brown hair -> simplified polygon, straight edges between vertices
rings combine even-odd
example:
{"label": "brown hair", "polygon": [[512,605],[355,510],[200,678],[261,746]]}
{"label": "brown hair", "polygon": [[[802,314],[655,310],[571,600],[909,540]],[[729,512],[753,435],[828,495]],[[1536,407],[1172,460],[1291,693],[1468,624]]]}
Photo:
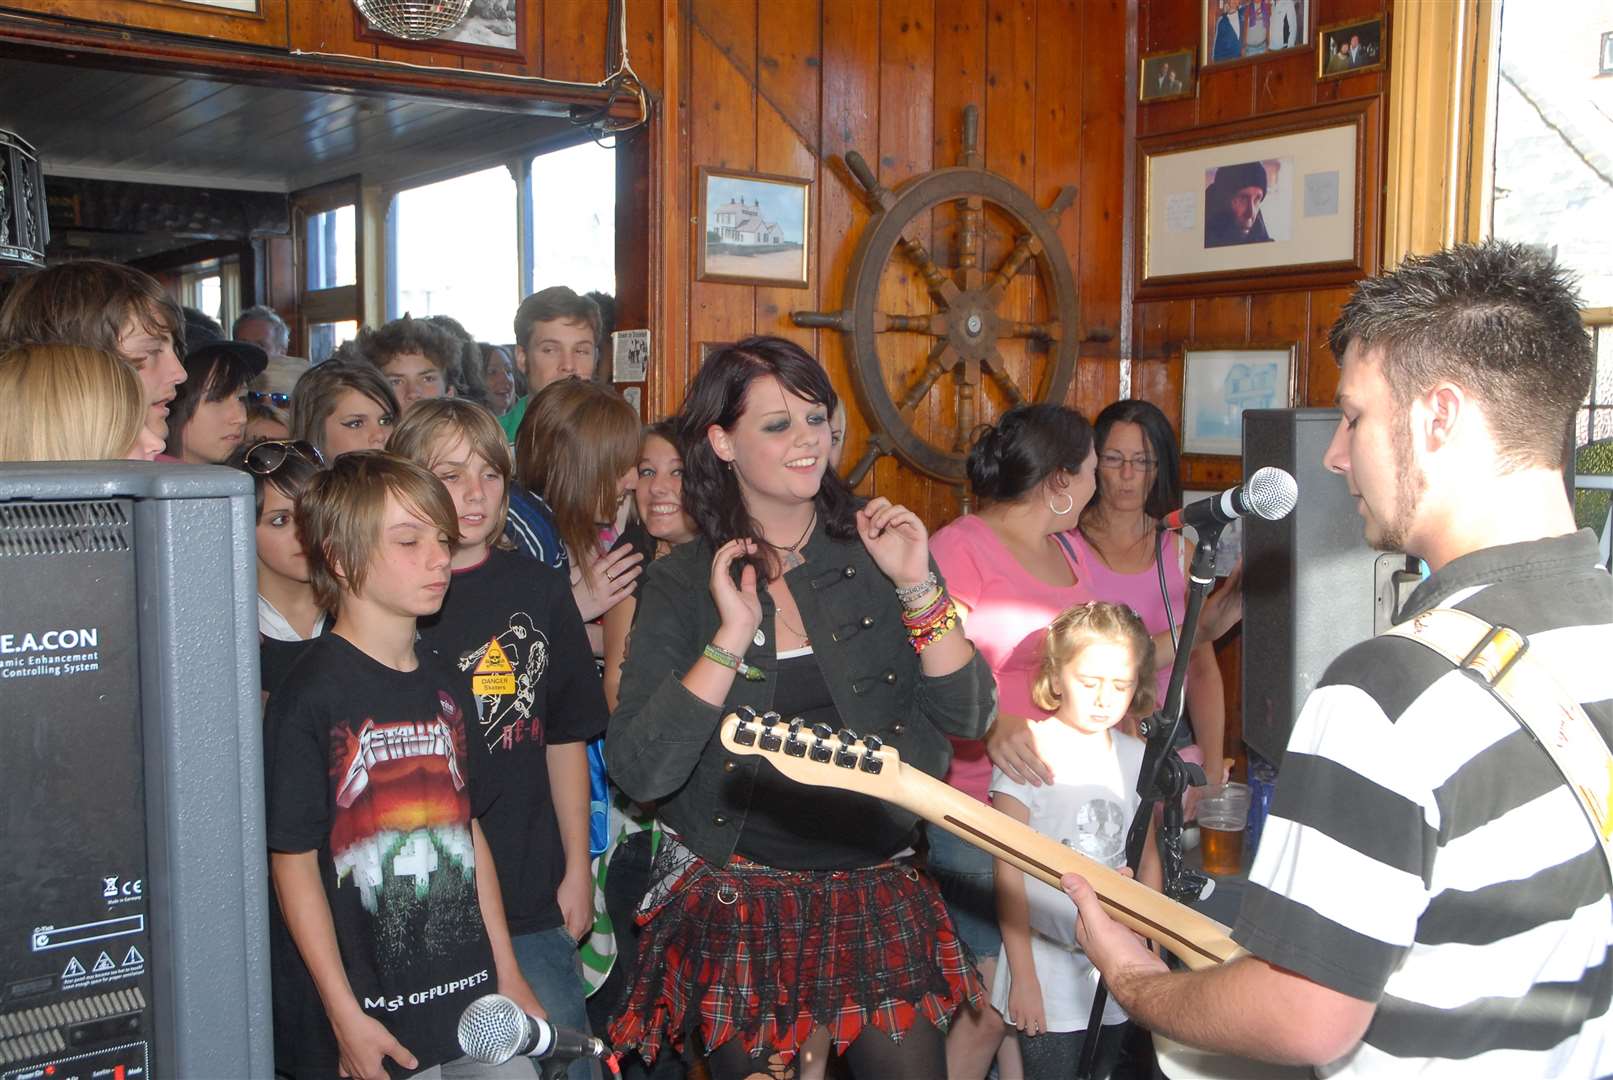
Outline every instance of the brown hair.
{"label": "brown hair", "polygon": [[16,282],[0,309],[0,342],[11,344],[59,342],[95,348],[119,357],[119,337],[131,317],[151,334],[171,338],[176,354],[184,354],[184,318],[179,307],[156,280],[138,269],[100,260],[85,259],[65,263],[29,274]]}
{"label": "brown hair", "polygon": [[504,481],[504,494],[497,511],[493,545],[507,549],[514,545],[503,536],[509,505],[509,487],[513,480],[513,464],[502,428],[486,407],[461,398],[437,398],[419,401],[392,432],[386,448],[390,452],[433,471],[445,445],[457,436],[464,439],[470,452],[480,457],[499,472]]}
{"label": "brown hair", "polygon": [[382,369],[396,356],[411,353],[421,354],[445,375],[445,389],[448,374],[457,374],[461,351],[460,343],[449,331],[427,319],[415,319],[408,314],[377,327],[361,329],[356,341],[357,348],[368,361]]}
{"label": "brown hair", "polygon": [[451,497],[438,479],[416,463],[382,451],[358,451],[342,455],[314,477],[297,499],[295,517],[299,542],[307,558],[315,600],[323,610],[337,612],[343,594],[361,595],[371,559],[379,543],[388,500],[393,497],[420,520],[437,528],[453,546],[459,542],[457,515]]}
{"label": "brown hair", "polygon": [[639,455],[641,424],[636,411],[610,387],[597,383],[568,378],[549,385],[533,398],[516,434],[516,476],[522,485],[542,497],[553,511],[558,532],[576,561],[591,557],[598,545],[597,530],[601,513],[616,504],[618,477],[635,466]]}
{"label": "brown hair", "polygon": [[145,394],[133,368],[109,352],[82,346],[56,343],[17,346],[0,356],[0,461],[106,460],[126,457],[134,445],[147,415]]}
{"label": "brown hair", "polygon": [[521,350],[530,350],[530,335],[537,323],[559,320],[571,321],[589,326],[597,345],[602,333],[602,316],[598,305],[587,296],[580,296],[567,286],[553,286],[530,295],[521,301],[514,318],[515,343]]}
{"label": "brown hair", "polygon": [[1059,672],[1089,643],[1101,641],[1128,646],[1135,661],[1135,687],[1127,716],[1135,718],[1151,715],[1155,707],[1156,683],[1155,646],[1141,619],[1128,606],[1107,602],[1091,602],[1070,607],[1056,617],[1048,629],[1042,647],[1043,655],[1032,686],[1032,700],[1040,708],[1055,712],[1061,703],[1058,681]]}
{"label": "brown hair", "polygon": [[375,401],[391,419],[388,423],[395,422],[401,410],[390,384],[380,370],[366,363],[327,361],[310,368],[299,377],[292,394],[290,413],[290,432],[292,438],[307,441],[325,453],[324,427],[335,406],[336,400],[344,391],[355,390]]}

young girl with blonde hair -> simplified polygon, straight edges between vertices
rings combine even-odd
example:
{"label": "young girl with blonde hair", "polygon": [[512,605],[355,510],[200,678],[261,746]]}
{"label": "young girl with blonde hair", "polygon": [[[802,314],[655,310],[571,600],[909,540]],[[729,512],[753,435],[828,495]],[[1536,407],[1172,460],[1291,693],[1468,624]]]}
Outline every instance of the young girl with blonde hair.
{"label": "young girl with blonde hair", "polygon": [[117,459],[152,460],[163,448],[162,438],[144,428],[148,412],[146,396],[134,369],[118,358],[97,348],[57,343],[14,346],[0,357],[0,461],[52,461]]}

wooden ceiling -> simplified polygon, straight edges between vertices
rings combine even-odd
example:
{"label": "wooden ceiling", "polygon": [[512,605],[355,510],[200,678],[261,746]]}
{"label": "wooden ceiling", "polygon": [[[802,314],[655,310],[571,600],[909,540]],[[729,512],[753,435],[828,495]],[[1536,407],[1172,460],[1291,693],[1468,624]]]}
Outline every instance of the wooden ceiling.
{"label": "wooden ceiling", "polygon": [[0,58],[0,125],[21,135],[39,150],[46,174],[242,190],[288,192],[356,174],[367,182],[393,186],[489,164],[541,146],[575,139],[576,131],[562,116],[507,112],[394,95],[366,95],[327,90],[253,86],[194,78]]}

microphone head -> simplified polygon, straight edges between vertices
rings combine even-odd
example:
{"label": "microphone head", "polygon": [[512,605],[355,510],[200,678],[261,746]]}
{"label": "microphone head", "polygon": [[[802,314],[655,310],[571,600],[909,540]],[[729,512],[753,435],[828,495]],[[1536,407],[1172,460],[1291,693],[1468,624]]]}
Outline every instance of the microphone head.
{"label": "microphone head", "polygon": [[462,1014],[457,1031],[460,1048],[469,1057],[489,1065],[498,1065],[510,1060],[519,1052],[527,1038],[529,1026],[526,1014],[512,999],[493,993],[472,1002]]}
{"label": "microphone head", "polygon": [[1291,513],[1297,503],[1297,485],[1293,475],[1279,468],[1268,466],[1257,470],[1244,486],[1245,501],[1251,513],[1267,520],[1279,520]]}

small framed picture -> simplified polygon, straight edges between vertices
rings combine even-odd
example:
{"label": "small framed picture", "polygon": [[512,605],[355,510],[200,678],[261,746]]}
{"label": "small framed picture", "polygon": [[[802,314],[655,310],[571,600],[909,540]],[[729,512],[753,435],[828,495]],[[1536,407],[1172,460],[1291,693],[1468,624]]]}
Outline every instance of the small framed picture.
{"label": "small framed picture", "polygon": [[1202,7],[1201,66],[1205,68],[1234,61],[1254,59],[1268,54],[1284,52],[1303,47],[1309,40],[1312,0],[1199,0]]}
{"label": "small framed picture", "polygon": [[1139,80],[1138,101],[1145,103],[1166,101],[1194,96],[1197,88],[1193,49],[1183,49],[1152,54],[1142,58]]}
{"label": "small framed picture", "polygon": [[1254,344],[1225,347],[1190,345],[1183,350],[1182,452],[1216,456],[1242,456],[1242,413],[1248,409],[1291,408],[1294,394],[1296,345],[1290,344]]}
{"label": "small framed picture", "polygon": [[650,346],[650,331],[646,329],[617,331],[612,334],[613,350],[612,381],[618,383],[641,383],[647,380]]}
{"label": "small framed picture", "polygon": [[1334,79],[1348,75],[1383,69],[1385,65],[1385,44],[1383,40],[1383,18],[1379,17],[1333,24],[1319,29],[1317,45],[1317,79],[1322,80]]}
{"label": "small framed picture", "polygon": [[642,418],[643,414],[642,403],[642,388],[638,386],[629,386],[622,389],[622,396],[627,402]]}
{"label": "small framed picture", "polygon": [[698,273],[699,280],[797,288],[807,288],[809,267],[809,213],[811,181],[804,179],[756,173],[741,173],[702,167],[700,171]]}

